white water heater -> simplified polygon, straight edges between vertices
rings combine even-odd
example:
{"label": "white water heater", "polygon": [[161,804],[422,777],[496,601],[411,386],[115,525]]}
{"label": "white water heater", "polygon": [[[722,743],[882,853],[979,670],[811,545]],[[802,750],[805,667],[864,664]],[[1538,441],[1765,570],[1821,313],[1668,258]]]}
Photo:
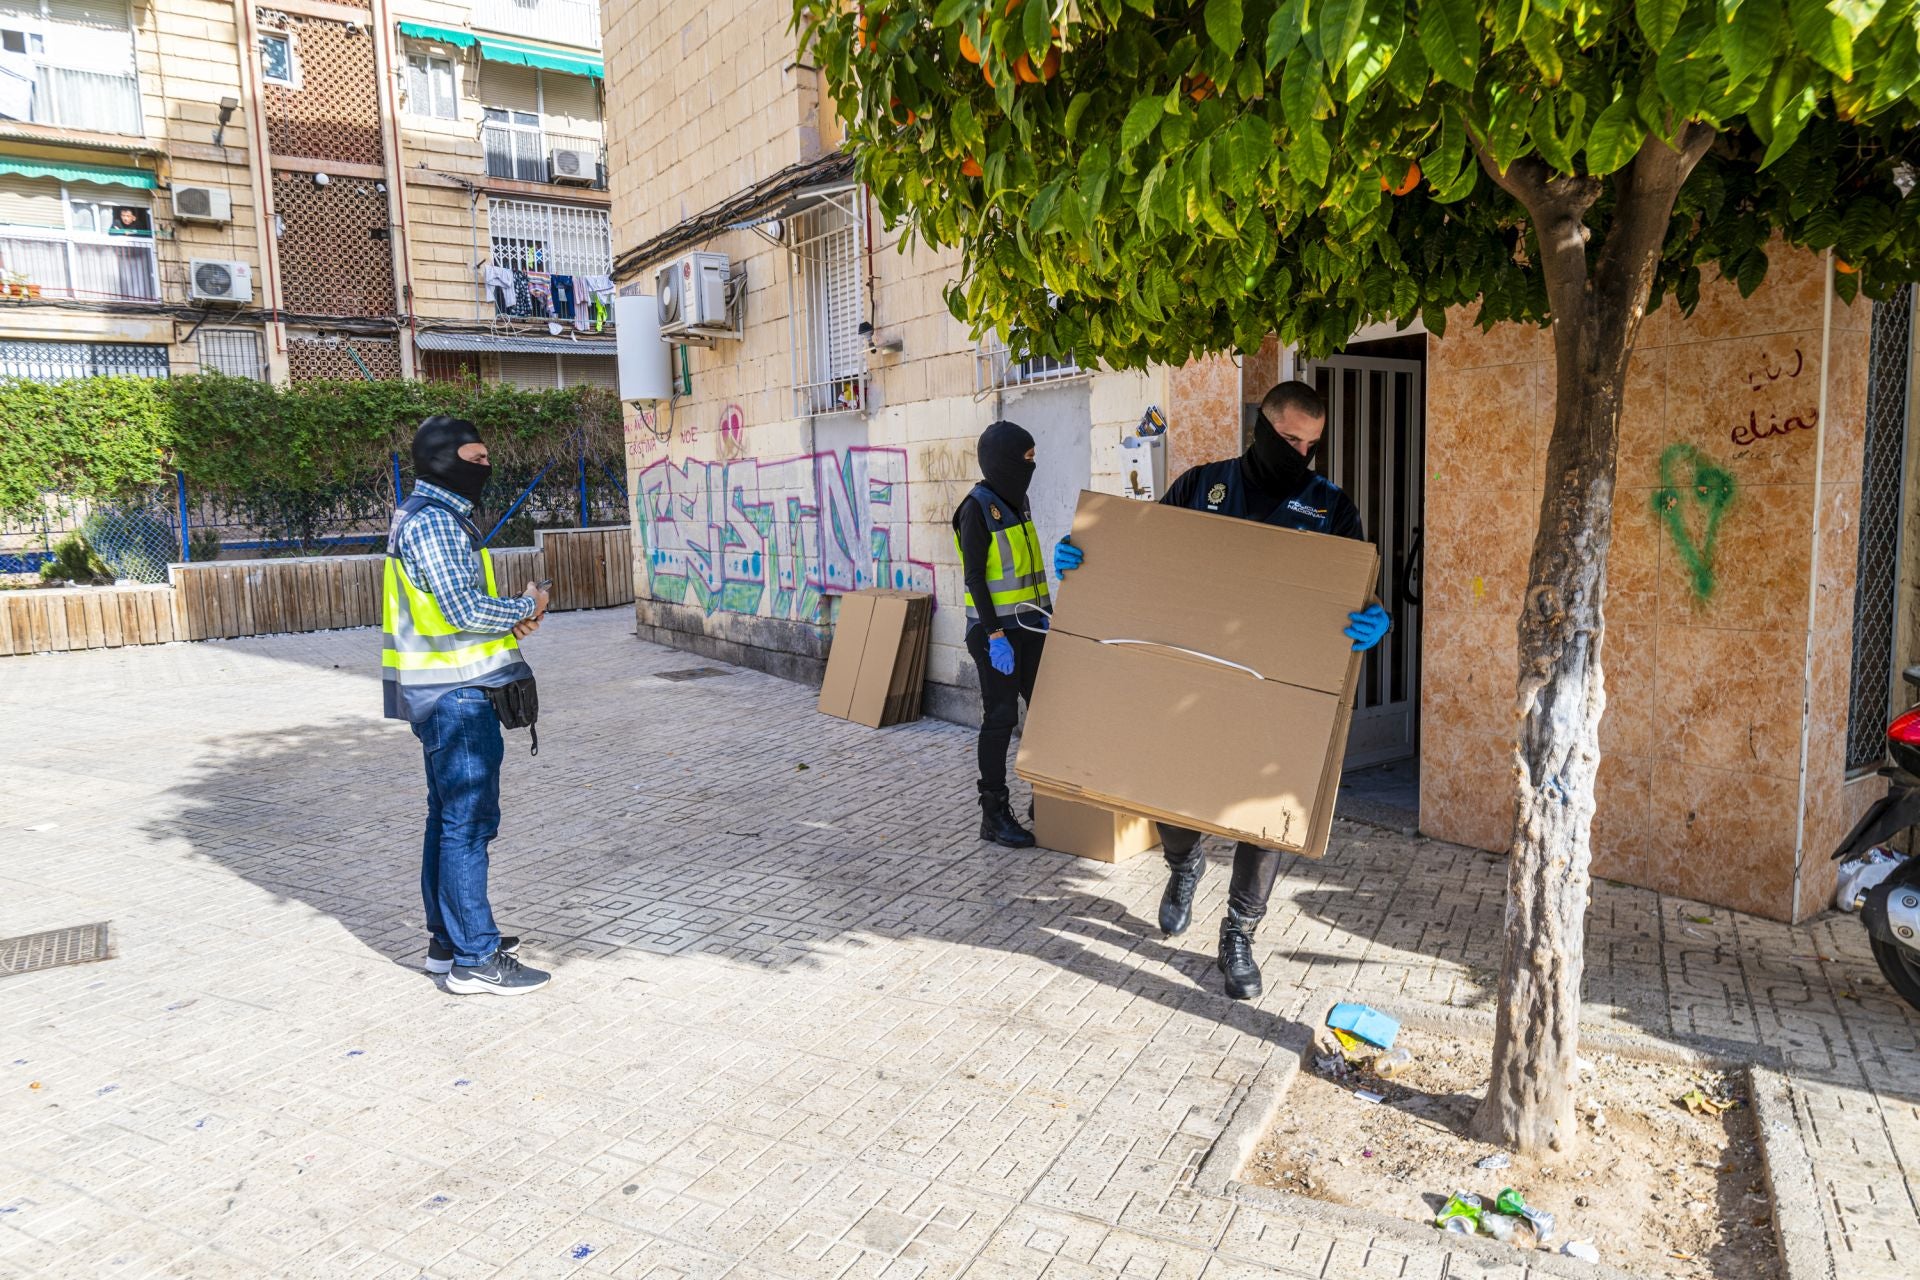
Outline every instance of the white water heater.
{"label": "white water heater", "polygon": [[671,349],[661,336],[657,299],[649,294],[614,297],[614,315],[620,400],[628,402],[655,402],[672,398],[673,390],[671,372]]}

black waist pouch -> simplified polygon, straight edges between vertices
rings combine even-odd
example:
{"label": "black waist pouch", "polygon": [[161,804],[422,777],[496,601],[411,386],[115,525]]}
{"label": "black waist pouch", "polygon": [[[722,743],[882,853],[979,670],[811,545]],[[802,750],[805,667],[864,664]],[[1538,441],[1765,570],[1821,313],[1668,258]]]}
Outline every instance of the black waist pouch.
{"label": "black waist pouch", "polygon": [[503,729],[529,729],[532,755],[538,755],[537,719],[539,710],[536,678],[529,676],[503,686],[487,688],[486,692]]}

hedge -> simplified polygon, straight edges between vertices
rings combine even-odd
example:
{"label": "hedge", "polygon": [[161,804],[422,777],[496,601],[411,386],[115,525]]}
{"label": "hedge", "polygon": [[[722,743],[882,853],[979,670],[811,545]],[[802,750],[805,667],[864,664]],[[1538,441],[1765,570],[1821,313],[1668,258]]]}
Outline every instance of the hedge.
{"label": "hedge", "polygon": [[168,379],[94,378],[52,383],[0,381],[0,514],[37,516],[48,496],[109,502],[152,489],[178,470],[189,477],[196,491],[231,496],[317,494],[385,473],[396,450],[404,460],[420,419],[436,413],[473,419],[497,463],[514,470],[583,451],[598,458],[617,455],[621,447],[620,409],[614,393],[596,386],[534,391],[502,384],[403,381],[311,382],[284,387],[214,373]]}

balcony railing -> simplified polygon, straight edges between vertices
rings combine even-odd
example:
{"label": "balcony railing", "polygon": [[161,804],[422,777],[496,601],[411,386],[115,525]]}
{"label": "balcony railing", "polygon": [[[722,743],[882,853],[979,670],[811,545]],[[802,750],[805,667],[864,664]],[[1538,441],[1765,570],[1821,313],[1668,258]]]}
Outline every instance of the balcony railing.
{"label": "balcony railing", "polygon": [[598,50],[602,47],[599,0],[474,0],[470,23],[475,29],[529,37],[545,41]]}
{"label": "balcony railing", "polygon": [[41,235],[0,229],[0,277],[37,286],[43,295],[87,301],[158,301],[160,296],[154,246],[151,240],[68,237],[52,233]]}
{"label": "balcony railing", "polygon": [[[598,190],[606,190],[606,160],[602,139],[561,134],[529,127],[490,123],[483,125],[482,139],[489,177],[529,182],[580,186]],[[561,172],[554,151],[582,153],[587,161],[573,173]]]}
{"label": "balcony railing", "polygon": [[[26,118],[31,122],[69,128],[136,136],[144,134],[144,121],[137,75],[108,73],[42,63],[33,67],[34,79],[28,94],[29,108]],[[17,81],[22,77],[11,69],[0,69],[0,73]]]}

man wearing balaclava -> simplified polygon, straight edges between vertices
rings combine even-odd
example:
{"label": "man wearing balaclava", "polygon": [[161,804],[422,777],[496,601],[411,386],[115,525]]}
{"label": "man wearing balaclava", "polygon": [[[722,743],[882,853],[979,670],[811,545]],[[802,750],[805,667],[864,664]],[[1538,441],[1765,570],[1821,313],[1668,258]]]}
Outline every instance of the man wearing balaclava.
{"label": "man wearing balaclava", "polygon": [[417,484],[395,514],[389,533],[383,604],[383,681],[386,717],[408,720],[423,749],[429,794],[421,882],[429,940],[426,971],[446,975],[446,988],[453,994],[519,995],[545,985],[550,975],[517,962],[518,938],[500,936],[487,898],[488,846],[499,825],[499,774],[504,752],[500,721],[488,691],[532,679],[517,643],[537,628],[547,606],[547,593],[531,582],[521,596],[496,596],[491,560],[473,517],[491,474],[488,450],[471,421],[435,415],[422,422],[411,448]]}
{"label": "man wearing balaclava", "polygon": [[[1249,448],[1242,456],[1202,465],[1183,473],[1162,499],[1166,504],[1289,528],[1365,540],[1358,508],[1336,485],[1312,470],[1311,461],[1325,427],[1327,409],[1319,393],[1305,382],[1291,381],[1276,385],[1262,401]],[[1262,977],[1251,948],[1255,929],[1263,917],[1281,865],[1282,853],[1243,841],[1236,844],[1226,915],[1221,925],[1218,962],[1229,997],[1253,999],[1262,992]],[[1193,898],[1206,864],[1198,832],[1161,824],[1159,828],[1170,877],[1160,905],[1159,922],[1166,935],[1177,936],[1189,928]],[[1373,648],[1387,632],[1390,618],[1378,602],[1352,615],[1343,633],[1356,651]],[[1056,548],[1056,567],[1064,573],[1085,562],[1083,553],[1064,538]]]}
{"label": "man wearing balaclava", "polygon": [[1051,604],[1044,561],[1028,503],[1028,487],[1036,467],[1034,438],[1023,428],[1009,421],[995,421],[979,437],[978,458],[982,479],[963,500],[952,519],[966,587],[967,647],[977,666],[983,702],[982,722],[977,745],[982,839],[1011,848],[1031,847],[1036,840],[1012,812],[1007,777],[1007,757],[1021,699],[1031,700]]}

